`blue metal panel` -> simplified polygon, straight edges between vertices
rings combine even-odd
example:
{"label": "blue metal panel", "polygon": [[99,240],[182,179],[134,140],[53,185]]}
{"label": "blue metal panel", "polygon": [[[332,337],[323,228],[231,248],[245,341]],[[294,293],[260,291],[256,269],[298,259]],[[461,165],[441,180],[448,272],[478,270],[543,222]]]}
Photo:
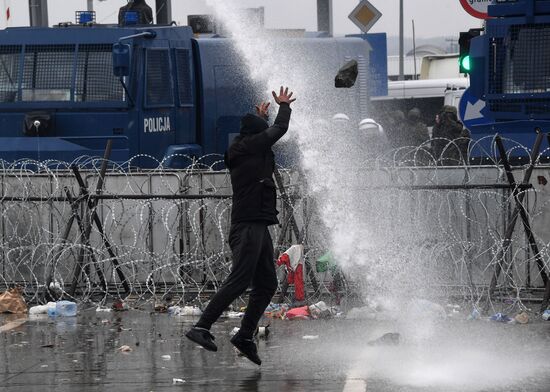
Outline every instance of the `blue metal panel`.
{"label": "blue metal panel", "polygon": [[387,38],[386,33],[370,33],[368,34],[348,35],[348,37],[356,37],[364,39],[370,44],[371,48],[369,59],[369,83],[368,88],[369,96],[388,96],[388,83],[387,60]]}
{"label": "blue metal panel", "polygon": [[10,162],[22,159],[29,159],[41,161],[50,160],[69,162],[84,156],[91,157],[98,157],[102,156],[108,139],[113,140],[113,148],[111,156],[111,160],[121,162],[127,161],[129,157],[128,140],[124,137],[65,137],[61,138],[51,137],[10,137],[8,138],[0,137],[0,159]]}
{"label": "blue metal panel", "polygon": [[[198,143],[204,147],[204,153],[223,152],[228,143],[231,134],[238,132],[238,118],[247,113],[253,111],[253,106],[257,100],[270,98],[266,95],[266,88],[273,87],[259,85],[251,80],[239,54],[235,53],[229,40],[221,38],[196,39],[198,70],[197,74],[201,84],[198,89],[201,94],[199,98],[199,115],[201,131],[201,138]],[[281,44],[292,48],[294,53],[300,53],[300,59],[293,59],[301,65],[315,68],[315,72],[311,72],[312,85],[325,87],[332,90],[336,98],[332,105],[334,113],[326,113],[328,118],[339,112],[349,113],[350,117],[358,121],[361,111],[359,96],[363,93],[358,86],[351,89],[340,89],[334,92],[334,76],[347,59],[362,57],[368,61],[370,47],[367,41],[361,38],[350,37],[337,39],[329,38],[282,39]],[[323,88],[319,88],[319,94],[323,94]]]}

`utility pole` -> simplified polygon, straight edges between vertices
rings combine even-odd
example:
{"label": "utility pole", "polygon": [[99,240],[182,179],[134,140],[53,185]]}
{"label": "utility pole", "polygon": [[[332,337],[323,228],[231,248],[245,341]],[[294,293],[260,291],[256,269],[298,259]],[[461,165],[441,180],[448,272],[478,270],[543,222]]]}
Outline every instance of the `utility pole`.
{"label": "utility pole", "polygon": [[166,25],[172,23],[172,13],[171,0],[156,0],[156,24],[162,24]]}
{"label": "utility pole", "polygon": [[399,75],[398,80],[404,80],[404,19],[403,4],[403,0],[399,0],[400,2],[400,6],[399,29]]}
{"label": "utility pole", "polygon": [[328,32],[332,36],[333,34],[333,27],[332,0],[317,0],[317,31],[323,31]]}
{"label": "utility pole", "polygon": [[29,0],[29,8],[30,26],[35,27],[48,27],[48,17],[47,0]]}

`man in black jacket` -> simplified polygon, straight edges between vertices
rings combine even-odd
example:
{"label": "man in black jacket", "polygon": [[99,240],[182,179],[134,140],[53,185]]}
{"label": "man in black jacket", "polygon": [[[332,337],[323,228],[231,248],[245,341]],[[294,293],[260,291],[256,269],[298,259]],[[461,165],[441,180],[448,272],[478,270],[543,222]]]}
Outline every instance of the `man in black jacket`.
{"label": "man in black jacket", "polygon": [[293,93],[281,87],[279,94],[272,93],[276,102],[280,107],[273,126],[269,127],[267,120],[269,103],[263,103],[256,107],[257,115],[248,114],[242,118],[240,134],[234,139],[225,156],[225,162],[230,171],[233,193],[233,201],[229,242],[233,258],[233,264],[230,274],[207,306],[197,324],[185,334],[189,339],[211,351],[218,351],[210,331],[211,325],[218,319],[224,310],[252,284],[248,305],[241,323],[240,331],[231,339],[231,343],[243,354],[253,362],[260,365],[261,363],[253,337],[259,321],[276,290],[278,284],[275,269],[273,243],[267,226],[278,223],[276,204],[276,189],[273,179],[275,165],[274,154],[271,148],[287,131],[291,113],[290,104],[296,100],[292,98]]}
{"label": "man in black jacket", "polygon": [[120,8],[118,16],[118,22],[120,26],[124,26],[126,24],[125,17],[126,12],[136,12],[138,15],[138,19],[137,24],[144,25],[153,23],[153,13],[151,8],[146,4],[145,0],[129,0],[127,5]]}

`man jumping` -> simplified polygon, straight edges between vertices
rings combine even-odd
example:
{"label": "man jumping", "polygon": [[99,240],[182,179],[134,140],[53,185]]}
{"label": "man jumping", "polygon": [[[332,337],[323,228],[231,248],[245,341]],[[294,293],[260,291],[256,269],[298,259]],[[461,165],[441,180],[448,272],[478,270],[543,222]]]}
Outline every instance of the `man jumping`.
{"label": "man jumping", "polygon": [[229,244],[232,252],[233,262],[231,272],[218,291],[211,300],[196,325],[186,333],[186,337],[210,351],[217,351],[213,336],[210,332],[211,325],[221,316],[223,311],[251,285],[249,300],[239,331],[230,341],[243,354],[254,363],[261,365],[253,335],[260,319],[276,290],[278,283],[275,269],[273,243],[267,226],[278,224],[276,204],[276,188],[273,178],[275,167],[274,153],[271,148],[287,131],[291,113],[290,104],[295,101],[288,89],[281,87],[278,96],[273,90],[272,95],[279,106],[279,111],[272,127],[267,124],[269,103],[262,103],[256,106],[256,115],[248,114],[241,119],[240,133],[234,140],[225,155],[225,163],[230,172],[233,193]]}

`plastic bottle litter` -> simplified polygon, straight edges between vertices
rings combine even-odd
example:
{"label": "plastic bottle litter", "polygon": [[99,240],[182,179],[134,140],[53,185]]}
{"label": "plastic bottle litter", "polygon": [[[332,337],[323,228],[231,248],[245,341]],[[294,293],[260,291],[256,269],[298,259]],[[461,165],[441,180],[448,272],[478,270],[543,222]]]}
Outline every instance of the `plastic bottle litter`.
{"label": "plastic bottle litter", "polygon": [[48,303],[47,307],[47,312],[50,317],[72,317],[76,316],[77,312],[77,304],[70,301],[63,300],[53,303]]}
{"label": "plastic bottle litter", "polygon": [[546,321],[550,320],[550,309],[548,309],[544,311],[542,315],[542,319]]}
{"label": "plastic bottle litter", "polygon": [[111,312],[112,310],[111,308],[103,307],[99,305],[98,306],[96,309],[96,312]]}
{"label": "plastic bottle litter", "polygon": [[509,323],[513,322],[515,320],[506,315],[501,313],[497,313],[490,317],[490,320],[498,322]]}
{"label": "plastic bottle litter", "polygon": [[199,316],[203,313],[202,312],[199,307],[193,306],[182,306],[184,307],[177,306],[170,306],[172,307],[168,307],[168,313],[173,316]]}
{"label": "plastic bottle litter", "polygon": [[183,384],[187,381],[183,380],[185,379],[173,378],[172,384],[175,385]]}
{"label": "plastic bottle litter", "polygon": [[469,315],[467,319],[470,320],[477,320],[482,316],[477,308],[475,308],[471,311],[473,312]]}
{"label": "plastic bottle litter", "polygon": [[262,327],[258,327],[256,334],[257,337],[261,339],[266,339],[269,337],[270,333],[269,324],[268,326]]}
{"label": "plastic bottle litter", "polygon": [[55,307],[55,303],[53,302],[49,302],[45,305],[40,305],[34,306],[29,309],[29,314],[32,315],[42,314],[46,314],[48,313],[48,309],[51,305],[51,307]]}
{"label": "plastic bottle litter", "polygon": [[166,361],[170,361],[171,360],[171,356],[169,355],[163,355],[161,356],[162,360]]}
{"label": "plastic bottle litter", "polygon": [[309,311],[310,315],[314,318],[328,318],[332,317],[332,315],[331,311],[327,306],[324,301],[320,301],[310,306],[309,307]]}
{"label": "plastic bottle litter", "polygon": [[307,340],[315,340],[319,338],[319,335],[306,335],[302,337],[302,339]]}

